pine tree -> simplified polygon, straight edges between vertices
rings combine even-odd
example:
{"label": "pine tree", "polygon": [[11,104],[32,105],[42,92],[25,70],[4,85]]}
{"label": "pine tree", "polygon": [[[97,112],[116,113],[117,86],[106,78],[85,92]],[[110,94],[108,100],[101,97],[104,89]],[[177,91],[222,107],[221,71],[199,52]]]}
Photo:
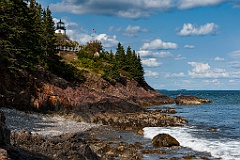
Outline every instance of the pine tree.
{"label": "pine tree", "polygon": [[124,69],[125,70],[129,72],[131,72],[132,58],[132,53],[131,48],[132,47],[128,46],[126,54],[126,60],[124,61],[126,61]]}
{"label": "pine tree", "polygon": [[136,63],[137,71],[134,78],[136,81],[141,82],[144,80],[144,70],[141,63],[141,59],[139,54],[138,53]]}
{"label": "pine tree", "polygon": [[36,64],[38,64],[45,65],[46,61],[46,58],[44,54],[43,41],[42,36],[43,32],[42,27],[42,15],[43,11],[41,5],[39,4],[34,0],[30,0],[29,11],[29,23],[28,32],[29,38],[28,36],[29,49],[31,49],[32,54],[34,58],[33,58]]}
{"label": "pine tree", "polygon": [[125,53],[124,48],[119,41],[117,49],[115,56],[116,61],[119,69],[123,69],[123,68],[125,65],[126,56]]}
{"label": "pine tree", "polygon": [[21,0],[15,0],[11,1],[7,0],[2,0],[4,1],[1,1],[1,26],[1,46],[3,47],[1,51],[4,55],[4,59],[8,62],[8,67],[12,68],[16,68],[19,67],[24,68],[30,66],[32,66],[32,61],[28,61],[33,57],[29,49],[29,34],[28,30],[30,25],[29,24],[29,16],[28,11],[27,4]]}
{"label": "pine tree", "polygon": [[55,42],[56,40],[54,35],[55,33],[54,24],[49,7],[48,6],[46,10],[43,10],[42,23],[41,27],[42,25],[43,35],[42,33],[43,44],[45,55],[48,57],[55,54]]}
{"label": "pine tree", "polygon": [[13,34],[12,27],[12,21],[13,19],[12,14],[13,16],[12,10],[14,7],[14,2],[12,1],[0,1],[0,36],[0,62],[1,64],[5,62],[6,64],[7,62],[10,67],[13,64],[16,59],[11,55],[12,47],[12,40],[13,39],[9,38],[14,36],[9,34]]}
{"label": "pine tree", "polygon": [[136,53],[133,49],[131,61],[131,66],[130,70],[131,74],[133,77],[133,79],[139,82],[142,82],[144,79],[144,72],[141,62],[140,56],[136,54]]}

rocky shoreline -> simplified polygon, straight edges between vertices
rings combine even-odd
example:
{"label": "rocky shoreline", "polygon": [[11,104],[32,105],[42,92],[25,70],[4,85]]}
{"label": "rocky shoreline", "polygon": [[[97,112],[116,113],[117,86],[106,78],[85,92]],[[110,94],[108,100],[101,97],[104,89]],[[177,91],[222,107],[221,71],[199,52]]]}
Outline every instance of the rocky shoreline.
{"label": "rocky shoreline", "polygon": [[[7,128],[5,122],[5,116],[1,112],[1,130],[0,134],[1,142],[0,147],[5,149],[0,156],[7,157],[4,159],[90,159],[119,159],[123,158],[128,159],[143,159],[143,154],[154,153],[160,154],[159,149],[150,148],[144,148],[142,144],[133,142],[129,143],[122,141],[120,131],[126,131],[142,135],[144,127],[153,127],[180,126],[186,124],[187,120],[182,117],[168,115],[177,112],[172,108],[165,110],[148,110],[143,106],[148,106],[175,103],[176,99],[164,95],[153,89],[145,82],[140,83],[122,77],[122,83],[111,84],[100,77],[94,74],[85,75],[85,81],[79,84],[69,82],[45,70],[40,67],[35,71],[31,73],[20,70],[11,70],[0,67],[2,78],[0,78],[0,108],[7,106],[12,109],[16,109],[12,115],[23,115],[18,118],[9,116],[5,108]],[[103,140],[95,134],[106,133],[102,136],[105,137],[112,132],[116,132],[117,141]],[[71,125],[71,129],[66,127]],[[12,130],[10,135],[9,128]],[[53,118],[49,120],[49,116]],[[14,122],[16,128],[13,127]],[[35,114],[36,112],[42,114]],[[66,130],[71,132],[65,132]]]}
{"label": "rocky shoreline", "polygon": [[[88,159],[92,160],[97,159],[144,159],[144,155],[160,154],[161,155],[171,154],[174,156],[182,148],[174,147],[169,150],[169,149],[159,147],[155,148],[149,144],[145,144],[151,142],[144,142],[141,130],[131,130],[133,129],[128,127],[129,131],[104,125],[98,125],[79,122],[75,122],[65,119],[62,117],[51,117],[44,115],[33,113],[26,113],[10,109],[2,108],[1,117],[5,117],[2,113],[5,113],[6,117],[5,121],[8,127],[11,128],[11,133],[5,128],[4,133],[8,133],[4,137],[10,137],[4,145],[0,145],[8,152],[2,152],[6,159],[50,159],[54,160],[61,159]],[[202,153],[195,153],[189,150],[187,154],[182,154],[182,157],[177,159],[187,159],[190,157],[200,159],[201,156],[206,158],[209,155]],[[164,110],[160,112],[168,112],[168,110]],[[38,125],[42,125],[42,127],[37,128]],[[19,122],[19,118],[21,118],[22,122]]]}

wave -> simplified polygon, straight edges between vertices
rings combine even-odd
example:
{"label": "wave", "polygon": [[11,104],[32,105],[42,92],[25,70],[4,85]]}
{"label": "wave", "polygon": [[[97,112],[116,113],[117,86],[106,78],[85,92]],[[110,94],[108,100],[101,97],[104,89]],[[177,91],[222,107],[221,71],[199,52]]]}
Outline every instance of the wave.
{"label": "wave", "polygon": [[[165,133],[170,135],[176,138],[179,142],[181,146],[190,148],[196,151],[202,152],[206,152],[210,153],[213,157],[217,158],[221,158],[225,160],[235,160],[240,159],[240,139],[216,139],[212,138],[208,139],[203,136],[196,136],[199,135],[194,133],[200,132],[204,132],[204,130],[197,129],[194,127],[168,127],[164,128],[160,127],[145,127],[144,130],[144,137],[152,139],[155,136],[160,133]],[[206,130],[205,130],[205,132],[211,132]],[[212,132],[213,135],[216,132]]]}

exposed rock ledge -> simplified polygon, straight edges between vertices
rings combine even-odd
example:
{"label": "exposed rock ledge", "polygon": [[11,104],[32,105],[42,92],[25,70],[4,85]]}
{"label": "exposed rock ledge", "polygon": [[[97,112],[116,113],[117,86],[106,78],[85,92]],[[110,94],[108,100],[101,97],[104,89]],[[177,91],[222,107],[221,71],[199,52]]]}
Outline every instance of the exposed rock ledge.
{"label": "exposed rock ledge", "polygon": [[197,96],[193,96],[185,95],[187,96],[182,95],[178,95],[175,99],[175,103],[178,105],[196,105],[208,103],[211,103],[211,101],[207,99],[201,98],[195,97]]}
{"label": "exposed rock ledge", "polygon": [[[5,117],[2,112],[4,112],[6,116],[6,124],[11,129],[11,146],[3,146],[8,151],[9,155],[7,156],[13,159],[17,158],[28,159],[44,159],[48,160],[63,159],[87,159],[96,160],[104,157],[105,156],[112,157],[110,156],[118,157],[120,152],[123,152],[121,148],[125,148],[126,152],[135,150],[133,154],[129,152],[128,158],[138,155],[139,149],[134,145],[129,145],[124,142],[124,146],[122,143],[116,143],[117,148],[111,148],[107,143],[96,139],[91,139],[94,137],[88,137],[82,132],[90,133],[93,129],[94,134],[97,128],[104,131],[111,130],[111,127],[100,125],[90,124],[69,120],[59,116],[49,116],[41,114],[31,113],[26,113],[12,109],[2,108],[0,112],[4,124],[0,126],[5,126]],[[106,124],[130,130],[145,126],[173,126],[186,123],[186,120],[180,117],[169,116],[161,113],[165,111],[159,111],[154,112],[152,111],[147,112],[143,111],[135,113],[129,113],[127,114],[119,113],[117,118],[116,114],[104,114],[104,113],[96,115],[94,120],[98,123]],[[9,133],[8,136],[2,137],[1,140],[10,139]],[[0,129],[0,135],[5,132]],[[10,140],[8,140],[7,144],[10,144]],[[7,152],[3,151],[3,156]],[[27,158],[25,154],[29,155]],[[94,153],[98,153],[98,156]],[[91,131],[88,131],[89,128]]]}

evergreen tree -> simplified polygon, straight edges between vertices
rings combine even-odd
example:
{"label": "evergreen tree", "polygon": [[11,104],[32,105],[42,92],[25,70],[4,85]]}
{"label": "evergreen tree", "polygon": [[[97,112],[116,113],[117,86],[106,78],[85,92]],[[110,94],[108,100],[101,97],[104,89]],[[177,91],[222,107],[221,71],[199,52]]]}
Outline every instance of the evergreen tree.
{"label": "evergreen tree", "polygon": [[133,77],[133,79],[139,82],[142,82],[144,79],[144,72],[141,62],[140,56],[135,54],[137,53],[133,50],[131,60],[131,66],[130,70],[131,74]]}
{"label": "evergreen tree", "polygon": [[42,36],[43,42],[44,47],[45,55],[49,57],[50,55],[55,53],[55,40],[56,40],[54,35],[55,33],[54,23],[51,15],[51,12],[48,6],[47,9],[43,11],[42,24],[42,28],[43,32]]}
{"label": "evergreen tree", "polygon": [[117,49],[115,56],[116,61],[119,69],[123,69],[123,68],[125,65],[126,56],[125,53],[124,48],[119,41]]}
{"label": "evergreen tree", "polygon": [[45,58],[43,45],[42,32],[43,34],[42,27],[42,13],[43,11],[41,5],[39,4],[34,0],[30,0],[29,9],[29,20],[28,35],[28,40],[29,46],[28,46],[31,51],[30,51],[34,57],[33,62],[34,60],[37,65],[37,63],[43,65],[45,64]]}
{"label": "evergreen tree", "polygon": [[33,53],[29,47],[32,44],[29,44],[29,37],[31,37],[31,33],[29,33],[30,21],[30,16],[28,10],[27,4],[21,0],[15,0],[11,1],[7,0],[3,0],[2,2],[1,0],[1,19],[1,38],[0,42],[2,47],[3,47],[1,51],[5,58],[8,63],[8,67],[15,68],[19,67],[23,68],[31,66],[33,66],[33,60],[34,58]]}
{"label": "evergreen tree", "polygon": [[132,47],[128,46],[126,54],[126,60],[124,61],[126,61],[124,69],[125,70],[129,72],[131,71],[132,59],[132,53],[131,48]]}
{"label": "evergreen tree", "polygon": [[[10,63],[9,65],[13,63],[14,63],[15,59],[11,54],[12,48],[12,43],[13,45],[12,38],[10,37],[13,37],[12,25],[12,19],[13,21],[12,12],[12,8],[14,8],[14,3],[13,1],[9,1],[3,0],[4,1],[0,1],[0,36],[0,62],[1,64],[5,62]],[[11,34],[12,34],[11,36],[10,35]]]}
{"label": "evergreen tree", "polygon": [[138,53],[136,63],[137,71],[134,78],[136,81],[141,82],[144,80],[144,70],[141,63],[141,59],[139,54]]}

